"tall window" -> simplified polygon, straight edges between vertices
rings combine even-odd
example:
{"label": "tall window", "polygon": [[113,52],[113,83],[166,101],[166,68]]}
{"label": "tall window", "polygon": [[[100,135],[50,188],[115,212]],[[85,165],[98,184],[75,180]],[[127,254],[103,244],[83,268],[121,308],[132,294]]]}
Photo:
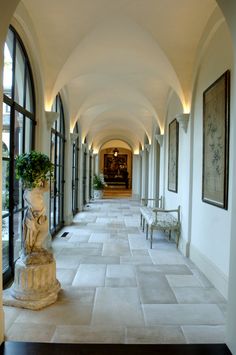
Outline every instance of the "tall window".
{"label": "tall window", "polygon": [[50,230],[53,235],[63,226],[64,220],[63,201],[64,203],[64,153],[65,133],[64,116],[63,107],[61,99],[58,94],[53,105],[52,110],[59,113],[59,117],[54,123],[51,132],[51,153],[50,151],[51,160],[54,165],[54,178],[51,182],[50,197]]}
{"label": "tall window", "polygon": [[[79,154],[79,137],[77,136],[76,140],[73,142],[72,159],[72,207],[73,215],[75,215],[78,211],[78,200],[79,180],[78,162]],[[78,135],[79,132],[78,128],[78,124],[76,122],[76,124],[73,131],[74,134]]]}
{"label": "tall window", "polygon": [[23,191],[19,181],[15,179],[15,171],[14,160],[15,156],[32,150],[34,146],[35,118],[35,101],[33,83],[31,70],[28,58],[24,47],[18,35],[14,29],[10,26],[4,48],[4,57],[3,90],[4,94],[3,101],[3,118],[2,141],[2,231],[3,253],[3,264],[4,282],[6,282],[13,276],[14,270],[14,263],[18,259],[21,246],[22,224],[22,220],[25,207],[23,200]]}

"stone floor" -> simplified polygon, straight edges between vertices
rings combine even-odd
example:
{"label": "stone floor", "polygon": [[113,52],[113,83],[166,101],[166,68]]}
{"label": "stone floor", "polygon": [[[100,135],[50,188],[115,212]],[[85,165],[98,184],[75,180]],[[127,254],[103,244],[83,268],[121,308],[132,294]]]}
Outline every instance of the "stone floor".
{"label": "stone floor", "polygon": [[[6,340],[43,342],[98,343],[207,343],[225,343],[225,325],[226,301],[190,260],[184,257],[176,250],[175,243],[167,239],[165,235],[155,232],[152,251],[139,226],[139,203],[126,199],[107,200],[91,202],[85,210],[76,216],[72,225],[63,229],[52,242],[57,262],[57,276],[62,286],[57,303],[40,311],[23,310],[12,307],[4,307],[5,315]],[[69,232],[66,237],[62,237],[63,232]]]}

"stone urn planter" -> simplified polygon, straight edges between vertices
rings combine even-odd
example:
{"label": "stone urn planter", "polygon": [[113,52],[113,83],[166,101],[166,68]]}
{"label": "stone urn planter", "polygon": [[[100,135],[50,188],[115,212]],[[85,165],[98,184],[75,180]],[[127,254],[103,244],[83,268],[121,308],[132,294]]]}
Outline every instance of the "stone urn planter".
{"label": "stone urn planter", "polygon": [[[15,273],[14,282],[11,288],[5,291],[3,295],[3,304],[8,305],[36,310],[47,306],[53,303],[57,300],[58,293],[60,289],[60,284],[56,278],[56,263],[53,254],[46,247],[46,243],[49,233],[48,219],[46,215],[46,207],[44,201],[44,193],[48,191],[48,175],[44,175],[41,183],[32,183],[30,187],[25,188],[23,197],[27,207],[23,221],[22,246],[20,256],[15,265]],[[47,160],[49,172],[51,170],[51,166]]]}
{"label": "stone urn planter", "polygon": [[103,190],[98,190],[94,189],[93,194],[95,200],[100,199],[104,198],[103,197]]}
{"label": "stone urn planter", "polygon": [[104,179],[103,174],[97,175],[96,173],[93,178],[93,195],[94,199],[102,199],[103,197],[103,190],[106,185],[104,181]]}

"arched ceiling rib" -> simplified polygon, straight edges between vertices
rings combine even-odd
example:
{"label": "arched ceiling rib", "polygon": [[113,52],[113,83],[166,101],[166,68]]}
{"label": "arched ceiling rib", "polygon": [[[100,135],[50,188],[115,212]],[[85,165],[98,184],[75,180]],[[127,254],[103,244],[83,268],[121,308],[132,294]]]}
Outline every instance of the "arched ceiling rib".
{"label": "arched ceiling rib", "polygon": [[125,136],[124,121],[129,121],[135,132],[134,137],[131,139],[129,129],[126,130],[126,138],[132,140],[135,146],[139,145],[141,137],[149,134],[154,119],[163,130],[169,91],[174,90],[184,106],[190,97],[192,73],[198,44],[208,20],[216,7],[215,0],[118,0],[39,0],[21,0],[32,18],[39,41],[43,64],[46,94],[47,100],[52,101],[57,92],[64,88],[68,93],[68,102],[71,122],[70,127],[78,120],[81,125],[82,131],[88,133],[93,141],[101,141],[106,135],[106,128],[112,125]]}

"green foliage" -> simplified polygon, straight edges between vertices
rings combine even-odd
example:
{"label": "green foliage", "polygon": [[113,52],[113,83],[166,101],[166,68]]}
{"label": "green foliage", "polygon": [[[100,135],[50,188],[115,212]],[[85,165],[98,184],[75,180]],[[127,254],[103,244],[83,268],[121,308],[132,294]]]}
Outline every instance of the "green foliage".
{"label": "green foliage", "polygon": [[16,157],[16,178],[22,181],[25,188],[29,188],[44,187],[46,182],[50,180],[53,176],[53,165],[47,155],[40,152],[34,151],[29,152],[31,153],[24,153]]}
{"label": "green foliage", "polygon": [[98,175],[95,174],[93,178],[93,188],[96,190],[102,190],[106,185],[104,181],[104,178],[102,174]]}

